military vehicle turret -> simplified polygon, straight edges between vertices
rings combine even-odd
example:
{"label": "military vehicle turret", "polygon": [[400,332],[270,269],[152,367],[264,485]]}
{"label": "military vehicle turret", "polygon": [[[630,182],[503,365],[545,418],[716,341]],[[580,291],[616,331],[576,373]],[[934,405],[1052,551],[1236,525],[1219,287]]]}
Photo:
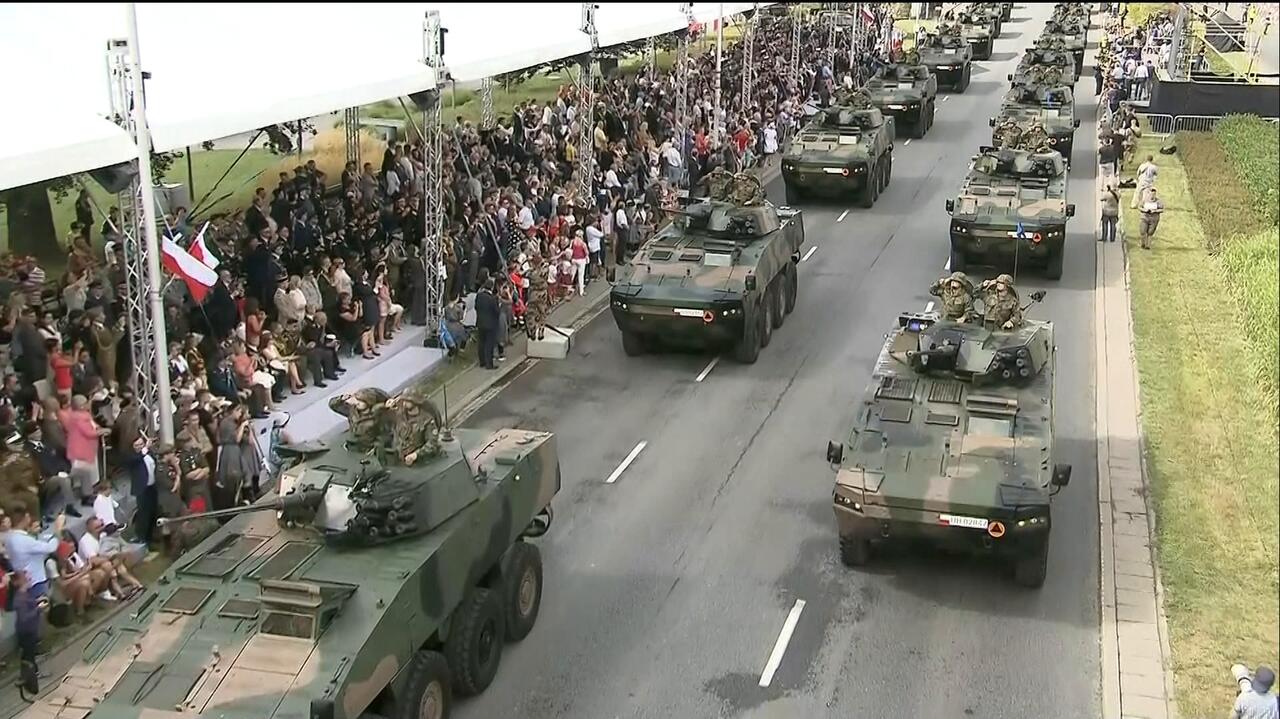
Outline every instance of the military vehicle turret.
{"label": "military vehicle turret", "polygon": [[[1066,86],[1017,85],[1008,92],[996,117],[989,119],[990,126],[997,129],[1012,121],[1026,129],[1038,121],[1048,134],[1048,145],[1062,155],[1064,161],[1070,165],[1075,133],[1081,121],[1074,117],[1074,103],[1072,90]],[[993,130],[993,145],[999,146],[1000,142]]]}
{"label": "military vehicle turret", "polygon": [[927,35],[923,44],[918,49],[921,61],[937,78],[938,84],[962,93],[969,87],[971,76],[971,61],[974,53],[960,32],[960,25],[953,23],[940,23],[934,33]]}
{"label": "military vehicle turret", "polygon": [[1056,66],[1062,68],[1062,81],[1066,84],[1074,86],[1079,77],[1074,56],[1067,48],[1065,41],[1060,37],[1042,37],[1024,54],[1015,71],[1015,75],[1033,65]]}
{"label": "military vehicle turret", "polygon": [[165,524],[232,515],[230,521],[182,557],[139,599],[87,643],[81,662],[23,713],[22,718],[89,717],[100,719],[203,717],[222,719],[335,719],[448,717],[454,696],[481,693],[496,675],[504,641],[522,640],[535,625],[542,595],[542,564],[537,546],[525,540],[545,533],[551,524],[550,504],[561,483],[555,437],[549,433],[517,430],[437,432],[435,408],[403,395],[383,404],[354,401],[348,443],[284,471],[276,499],[222,512],[181,517]]}
{"label": "military vehicle turret", "polygon": [[[1001,259],[1019,263],[1025,261],[1043,264],[1045,276],[1054,280],[1061,278],[1065,249],[1066,223],[1075,213],[1075,206],[1067,203],[1067,173],[1061,155],[1048,148],[1042,131],[1023,133],[1013,148],[983,147],[973,161],[957,198],[944,201],[950,217],[950,269],[961,272],[974,259]],[[1035,150],[1014,149],[1029,146]],[[1039,132],[1039,139],[1030,138]]]}
{"label": "military vehicle turret", "polygon": [[[856,568],[871,561],[873,545],[920,539],[950,550],[991,556],[1011,562],[1016,583],[1031,588],[1041,587],[1046,576],[1051,522],[1050,499],[1070,481],[1071,466],[1054,463],[1054,326],[1049,322],[1022,320],[1017,295],[1007,274],[983,285],[989,299],[984,315],[964,310],[964,294],[974,289],[962,272],[940,281],[945,304],[968,316],[902,313],[881,352],[847,438],[828,444],[826,458],[837,470],[833,498],[842,562]],[[995,315],[1014,317],[1006,323],[990,320]]]}
{"label": "military vehicle turret", "polygon": [[863,87],[883,114],[895,117],[897,127],[909,126],[913,137],[923,138],[932,125],[936,109],[937,79],[926,66],[920,63],[918,53],[912,51],[896,58],[896,62],[884,66]]}
{"label": "military vehicle turret", "polygon": [[995,38],[998,34],[997,19],[990,16],[984,12],[969,11],[957,13],[956,20],[960,24],[962,36],[972,49],[973,59],[982,61],[990,60],[993,50]]}
{"label": "military vehicle turret", "polygon": [[1041,38],[1053,38],[1061,41],[1061,51],[1071,54],[1074,62],[1074,70],[1077,77],[1082,74],[1084,57],[1086,45],[1086,35],[1087,23],[1083,26],[1078,25],[1069,20],[1057,21],[1050,19],[1046,24]]}
{"label": "military vehicle turret", "polygon": [[621,268],[610,294],[612,316],[621,333],[624,351],[632,357],[663,344],[703,347],[729,345],[737,362],[755,363],[761,348],[769,345],[773,332],[795,308],[798,294],[797,265],[804,242],[803,216],[799,210],[775,207],[766,201],[760,183],[751,175],[720,173],[708,177],[709,197],[692,203],[675,215],[673,222],[646,243],[630,263]]}
{"label": "military vehicle turret", "polygon": [[838,95],[835,104],[820,111],[789,143],[782,157],[782,172],[788,204],[794,204],[811,194],[837,195],[857,192],[861,207],[870,208],[889,184],[892,172],[892,153],[896,136],[896,125],[893,116],[887,117],[873,105],[869,94],[863,90]]}

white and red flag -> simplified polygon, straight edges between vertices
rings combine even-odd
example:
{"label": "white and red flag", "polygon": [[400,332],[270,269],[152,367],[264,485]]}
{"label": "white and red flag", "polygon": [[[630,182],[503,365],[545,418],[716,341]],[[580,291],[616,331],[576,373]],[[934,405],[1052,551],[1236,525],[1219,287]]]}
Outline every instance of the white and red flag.
{"label": "white and red flag", "polygon": [[162,265],[172,274],[183,279],[190,293],[197,303],[203,303],[213,285],[217,282],[218,277],[216,271],[196,258],[173,240],[167,237],[162,239]]}
{"label": "white and red flag", "polygon": [[205,242],[205,233],[209,226],[209,222],[207,220],[197,234],[189,249],[189,253],[195,258],[207,266],[215,271],[220,264],[220,260],[210,251]]}

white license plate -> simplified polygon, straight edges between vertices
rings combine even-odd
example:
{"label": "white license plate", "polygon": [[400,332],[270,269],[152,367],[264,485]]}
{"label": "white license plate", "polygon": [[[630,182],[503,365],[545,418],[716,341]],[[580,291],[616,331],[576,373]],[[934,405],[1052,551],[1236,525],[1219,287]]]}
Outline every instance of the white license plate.
{"label": "white license plate", "polygon": [[940,523],[947,526],[970,528],[983,530],[987,529],[989,522],[987,519],[973,517],[953,515],[941,514],[939,518]]}
{"label": "white license plate", "polygon": [[675,314],[684,317],[692,317],[701,318],[703,315],[703,311],[695,309],[675,308],[673,310]]}
{"label": "white license plate", "polygon": [[843,168],[838,168],[824,167],[822,169],[824,173],[831,174],[841,174]]}

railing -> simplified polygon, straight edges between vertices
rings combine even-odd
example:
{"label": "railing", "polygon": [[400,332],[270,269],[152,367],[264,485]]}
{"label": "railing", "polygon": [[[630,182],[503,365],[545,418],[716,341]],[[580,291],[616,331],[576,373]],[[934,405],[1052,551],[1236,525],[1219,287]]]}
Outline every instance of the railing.
{"label": "railing", "polygon": [[[1212,132],[1223,116],[1187,115],[1181,115],[1138,113],[1139,117],[1145,120],[1148,128],[1145,134],[1155,137],[1166,137],[1181,132]],[[1263,118],[1274,124],[1280,123],[1280,118]]]}
{"label": "railing", "polygon": [[1174,133],[1176,126],[1176,118],[1169,114],[1165,114],[1137,113],[1139,118],[1146,120],[1147,129],[1146,134],[1156,137],[1167,137]]}

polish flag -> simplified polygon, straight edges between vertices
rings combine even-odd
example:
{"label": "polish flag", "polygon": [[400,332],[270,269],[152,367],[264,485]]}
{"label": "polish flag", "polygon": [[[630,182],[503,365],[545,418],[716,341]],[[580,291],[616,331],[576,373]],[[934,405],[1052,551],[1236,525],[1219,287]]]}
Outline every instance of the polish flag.
{"label": "polish flag", "polygon": [[874,13],[864,4],[863,4],[860,11],[861,17],[865,24],[875,26],[877,23]]}
{"label": "polish flag", "polygon": [[196,259],[210,268],[216,270],[220,264],[220,260],[208,249],[204,239],[205,233],[209,225],[207,220],[196,236],[189,249],[189,253]]}
{"label": "polish flag", "polygon": [[214,270],[193,256],[170,238],[164,238],[162,246],[162,265],[172,274],[183,279],[190,293],[197,303],[203,303],[211,287],[217,282],[218,276]]}

